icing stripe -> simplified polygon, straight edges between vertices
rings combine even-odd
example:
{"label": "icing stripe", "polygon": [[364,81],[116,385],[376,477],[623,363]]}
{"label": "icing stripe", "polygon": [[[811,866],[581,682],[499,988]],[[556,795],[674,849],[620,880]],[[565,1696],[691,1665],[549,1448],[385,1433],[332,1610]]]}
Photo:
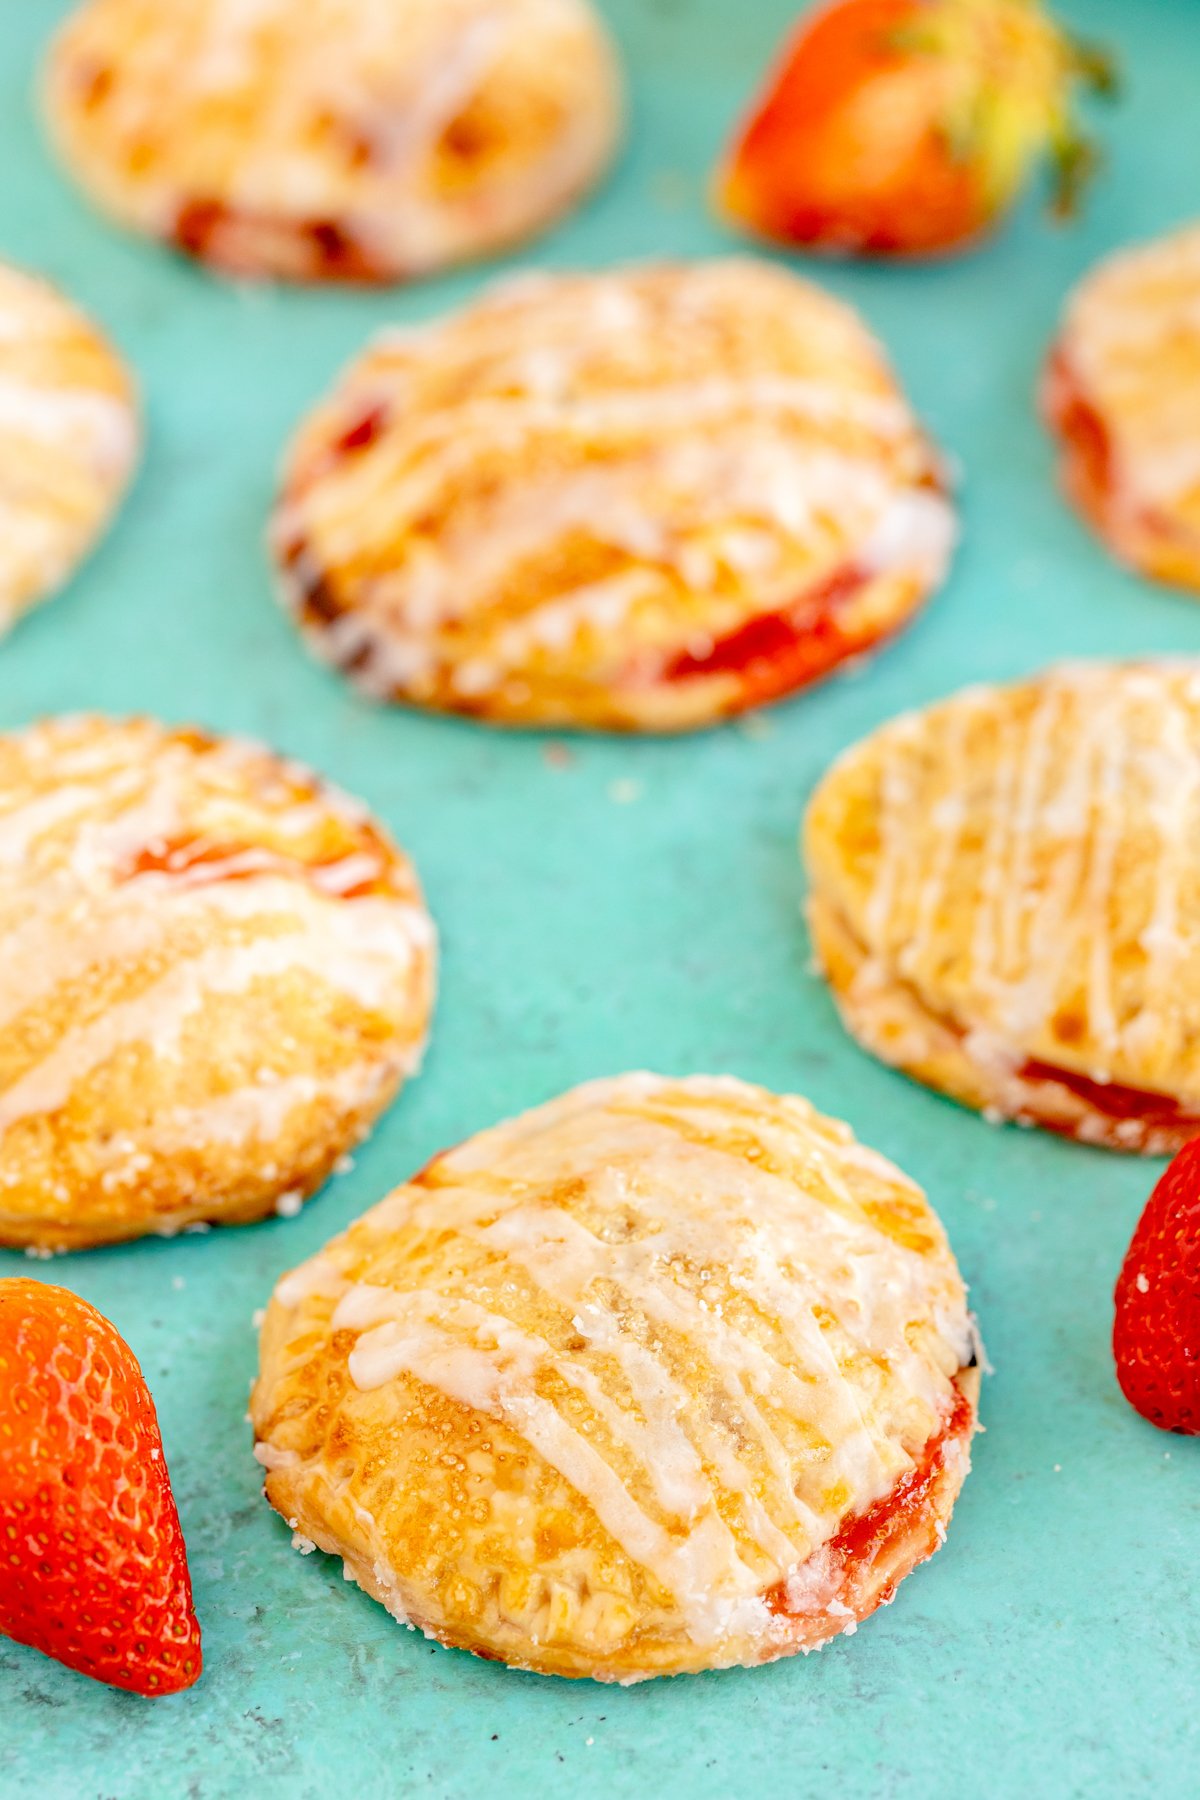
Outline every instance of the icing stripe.
{"label": "icing stripe", "polygon": [[1200,439],[1194,426],[1200,404],[1200,226],[1194,226],[1104,260],[1079,286],[1067,306],[1061,352],[1083,396],[1102,421],[1122,477],[1117,503],[1129,513],[1141,507],[1170,509],[1185,503],[1193,512],[1200,495]]}
{"label": "icing stripe", "polygon": [[[281,1305],[299,1309],[289,1329],[311,1346],[313,1332],[354,1334],[347,1370],[358,1391],[375,1394],[402,1375],[415,1378],[457,1404],[504,1421],[572,1485],[627,1554],[664,1584],[695,1635],[724,1631],[740,1607],[745,1624],[772,1583],[792,1577],[844,1516],[886,1496],[913,1463],[900,1438],[922,1417],[930,1434],[953,1403],[952,1377],[974,1352],[961,1286],[921,1194],[887,1163],[797,1100],[780,1101],[732,1081],[634,1076],[593,1084],[447,1153],[276,1290]],[[869,1207],[886,1199],[924,1216],[927,1249],[921,1254],[882,1231]],[[536,1330],[517,1322],[530,1291],[539,1295]],[[420,1285],[402,1286],[409,1255]]]}
{"label": "icing stripe", "polygon": [[53,1049],[0,1093],[0,1133],[33,1114],[51,1112],[68,1102],[73,1090],[124,1047],[142,1046],[159,1058],[176,1054],[188,1019],[205,1007],[212,996],[244,994],[253,985],[283,975],[304,974],[372,1009],[385,986],[395,980],[394,953],[412,954],[405,932],[397,930],[388,954],[360,945],[355,931],[345,931],[340,946],[328,930],[306,932],[300,924],[277,937],[206,951],[175,969],[138,998],[108,1008],[88,1026],[66,1032]]}
{"label": "icing stripe", "polygon": [[133,468],[139,436],[131,385],[122,367],[86,318],[47,284],[0,263],[0,631],[65,577],[104,524]]}
{"label": "icing stripe", "polygon": [[632,690],[662,681],[689,655],[700,669],[706,650],[752,620],[794,607],[813,586],[846,567],[913,583],[908,608],[944,573],[956,530],[935,457],[869,334],[839,302],[764,265],[734,261],[565,278],[503,288],[414,338],[369,349],[298,433],[272,531],[285,597],[322,652],[373,692],[483,710],[511,679]]}
{"label": "icing stripe", "polygon": [[[162,7],[153,0],[86,0],[65,23],[52,49],[48,73],[49,121],[72,168],[108,210],[236,273],[394,280],[508,243],[542,225],[593,180],[611,150],[619,107],[616,63],[595,12],[579,0],[312,0],[300,16],[287,0],[189,0],[185,7]],[[476,105],[482,108],[485,130],[473,136]]]}
{"label": "icing stripe", "polygon": [[866,808],[878,854],[856,861],[854,877],[835,865],[827,900],[863,948],[862,991],[892,968],[930,1013],[959,1020],[975,1059],[1012,1074],[1029,1055],[1072,1068],[1081,1052],[1091,1060],[1078,1073],[1187,1098],[1200,1092],[1200,1074],[1178,1061],[1192,1037],[1188,1021],[1196,955],[1196,846],[1200,839],[1200,670],[1185,662],[1135,665],[1068,665],[1013,689],[973,688],[922,714],[894,721],[843,758],[814,798],[809,828],[818,882],[850,819],[843,794]]}
{"label": "icing stripe", "polygon": [[[83,1236],[89,1205],[121,1206],[148,1170],[165,1215],[178,1153],[270,1145],[298,1124],[300,1177],[369,1120],[421,1057],[432,981],[434,934],[409,867],[360,808],[258,746],[130,722],[83,718],[48,722],[0,740],[0,1138],[9,1230],[36,1219],[37,1209]],[[29,1121],[49,1118],[75,1102],[68,1143],[53,1124],[16,1136]],[[126,1093],[131,1052],[143,1058],[137,1076],[146,1102]],[[71,1214],[61,1170],[69,1161],[80,1200]],[[218,1012],[229,1035],[210,1043],[202,1023]]]}

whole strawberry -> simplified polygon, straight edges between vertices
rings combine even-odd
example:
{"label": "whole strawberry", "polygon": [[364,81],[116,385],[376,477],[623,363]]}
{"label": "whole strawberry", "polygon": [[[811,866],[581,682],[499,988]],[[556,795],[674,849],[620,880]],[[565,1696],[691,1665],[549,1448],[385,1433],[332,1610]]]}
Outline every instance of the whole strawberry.
{"label": "whole strawberry", "polygon": [[1180,1150],[1155,1188],[1140,1219],[1117,1282],[1113,1345],[1120,1387],[1133,1407],[1156,1427],[1185,1434],[1200,1435],[1200,1142],[1198,1138]]}
{"label": "whole strawberry", "polygon": [[1058,209],[1068,210],[1095,157],[1072,116],[1075,90],[1082,84],[1106,91],[1112,86],[1112,69],[1104,55],[1075,43],[1055,24],[1039,0],[833,0],[802,19],[718,177],[718,200],[732,219],[770,238],[839,252],[884,255],[926,255],[958,249],[984,234],[1014,201],[1036,163],[1050,161]]}
{"label": "whole strawberry", "polygon": [[193,1609],[184,1543],[165,1463],[156,1413],[138,1362],[115,1328],[91,1305],[64,1289],[24,1278],[0,1279],[0,1632],[98,1680],[151,1697],[190,1687],[201,1671],[200,1631]]}

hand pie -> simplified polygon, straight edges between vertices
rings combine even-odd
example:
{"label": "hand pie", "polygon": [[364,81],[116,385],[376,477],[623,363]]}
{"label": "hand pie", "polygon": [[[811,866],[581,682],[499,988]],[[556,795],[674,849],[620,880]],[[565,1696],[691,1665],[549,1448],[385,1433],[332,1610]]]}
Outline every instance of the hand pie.
{"label": "hand pie", "polygon": [[808,810],[805,839],[811,886],[810,919],[816,950],[849,1030],[874,1054],[970,1106],[1116,1149],[1166,1155],[1200,1132],[1200,662],[1065,666],[1009,688],[978,687],[885,726],[844,755],[820,784]]}
{"label": "hand pie", "polygon": [[346,1573],[402,1620],[441,1642],[533,1671],[614,1681],[766,1661],[819,1646],[890,1599],[903,1576],[937,1549],[968,1466],[980,1373],[963,1286],[940,1225],[917,1186],[805,1102],[723,1078],[670,1079],[640,1074],[591,1083],[443,1154],[277,1286],[265,1323],[251,1412],[269,1500],[292,1525],[300,1549],[316,1546],[344,1558]]}
{"label": "hand pie", "polygon": [[847,307],[780,269],[746,260],[586,276],[529,277],[504,283],[467,310],[419,332],[387,335],[357,361],[298,433],[272,530],[286,600],[315,649],[377,697],[473,715],[493,723],[661,731],[700,726],[798,688],[902,626],[944,573],[955,529],[936,460],[875,343]]}
{"label": "hand pie", "polygon": [[1199,223],[1160,240],[1110,258],[1085,279],[1072,298],[1046,372],[1043,394],[1044,411],[1062,443],[1062,475],[1068,493],[1117,557],[1153,577],[1200,590],[1200,227]]}
{"label": "hand pie", "polygon": [[433,934],[412,869],[364,811],[296,765],[248,744],[136,720],[119,723],[93,717],[50,721],[0,739],[0,1243],[58,1250],[180,1229],[201,1221],[241,1222],[297,1207],[368,1127],[420,1058],[433,986]]}
{"label": "hand pie", "polygon": [[66,164],[103,209],[125,225],[170,242],[233,276],[392,282],[490,253],[543,230],[595,183],[612,156],[620,125],[619,81],[613,47],[587,0],[303,0],[259,0],[236,6],[213,0],[85,0],[53,44],[47,79],[48,121]]}
{"label": "hand pie", "polygon": [[139,437],[132,381],[112,350],[87,319],[47,283],[0,262],[0,634],[65,580],[105,527],[132,472]]}

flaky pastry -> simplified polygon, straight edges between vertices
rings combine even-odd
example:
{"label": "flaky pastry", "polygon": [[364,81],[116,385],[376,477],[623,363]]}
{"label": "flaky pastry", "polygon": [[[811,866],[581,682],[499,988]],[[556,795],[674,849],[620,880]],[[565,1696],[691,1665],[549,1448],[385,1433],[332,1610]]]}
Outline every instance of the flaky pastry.
{"label": "flaky pastry", "polygon": [[45,281],[0,262],[0,634],[65,580],[105,527],[134,468],[139,435],[133,386],[124,366],[87,318]]}
{"label": "flaky pastry", "polygon": [[1157,579],[1200,590],[1200,223],[1108,259],[1087,277],[1072,296],[1044,377],[1042,405],[1062,445],[1062,476],[1067,493],[1117,557]]}
{"label": "flaky pastry", "polygon": [[315,650],[375,695],[506,724],[668,730],[699,726],[801,687],[901,627],[944,573],[955,530],[937,461],[876,344],[851,310],[818,289],[765,262],[729,261],[505,281],[468,309],[419,331],[387,334],[355,362],[298,433],[271,532],[286,601]]}
{"label": "flaky pastry", "polygon": [[1067,665],[1008,688],[977,687],[887,725],[843,755],[818,787],[807,814],[805,842],[811,887],[810,918],[817,954],[849,1029],[874,1054],[971,1106],[1118,1149],[1166,1155],[1200,1132],[1200,662]]}
{"label": "flaky pastry", "polygon": [[293,1210],[362,1135],[419,1059],[433,994],[433,931],[409,863],[362,809],[299,767],[253,745],[140,720],[113,722],[92,717],[49,721],[0,739],[0,1243],[56,1250]]}
{"label": "flaky pastry", "polygon": [[547,226],[595,182],[613,152],[620,125],[619,83],[612,45],[586,0],[243,0],[86,0],[57,37],[48,64],[46,100],[49,126],[68,167],[101,207],[121,223],[170,242],[232,275],[311,280],[393,281],[498,250]]}
{"label": "flaky pastry", "polygon": [[251,1412],[269,1500],[292,1525],[298,1546],[342,1556],[347,1574],[400,1618],[442,1642],[534,1671],[619,1681],[772,1659],[819,1646],[891,1598],[900,1579],[937,1548],[968,1465],[978,1392],[975,1341],[961,1280],[939,1223],[915,1184],[807,1103],[724,1078],[667,1079],[639,1074],[591,1083],[443,1154],[278,1285],[266,1317]]}

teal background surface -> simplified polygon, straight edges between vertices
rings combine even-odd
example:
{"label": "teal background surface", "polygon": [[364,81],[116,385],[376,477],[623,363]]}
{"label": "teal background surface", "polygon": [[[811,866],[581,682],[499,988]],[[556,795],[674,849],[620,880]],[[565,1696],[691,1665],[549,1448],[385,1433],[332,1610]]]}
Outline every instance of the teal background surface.
{"label": "teal background surface", "polygon": [[[944,267],[817,269],[879,330],[927,421],[961,466],[965,540],[950,583],[911,631],[864,669],[776,709],[763,722],[670,742],[572,740],[561,758],[541,739],[372,707],[310,662],[272,599],[261,535],[282,444],[303,410],[376,326],[432,315],[475,291],[481,271],[393,293],[240,291],[105,226],[52,166],[35,118],[34,69],[61,6],[50,0],[0,0],[0,255],[40,268],[89,304],[138,368],[149,440],[143,470],[113,533],[67,591],[0,646],[0,727],[60,709],[144,710],[257,735],[315,764],[374,805],[416,857],[444,938],[442,995],[428,1065],[343,1175],[297,1219],[32,1265],[98,1303],[136,1347],[155,1393],[190,1553],[208,1666],[192,1693],[150,1704],[103,1689],[11,1644],[0,1644],[0,1793],[71,1797],[489,1796],[943,1796],[1194,1795],[1200,1746],[1200,1444],[1155,1434],[1121,1402],[1108,1355],[1111,1283],[1157,1166],[986,1124],[868,1060],[846,1039],[809,964],[795,836],[804,799],[832,755],[889,715],[979,677],[1007,677],[1067,653],[1200,652],[1200,606],[1118,570],[1060,503],[1031,395],[1064,290],[1097,253],[1200,212],[1200,9],[1193,0],[1077,0],[1069,16],[1123,51],[1128,95],[1107,129],[1112,159],[1082,225],[1058,231],[1030,204],[994,246]],[[528,1677],[435,1647],[398,1627],[321,1556],[301,1559],[262,1499],[243,1411],[257,1355],[251,1319],[277,1279],[443,1145],[581,1079],[640,1065],[669,1072],[724,1071],[808,1095],[920,1178],[948,1225],[994,1360],[975,1463],[944,1550],[858,1633],[805,1660],[624,1690]],[[794,7],[782,0],[609,0],[633,88],[630,144],[615,177],[588,207],[520,260],[564,267],[732,248],[704,201],[709,166]],[[0,1255],[0,1274],[31,1269],[21,1257]]]}

